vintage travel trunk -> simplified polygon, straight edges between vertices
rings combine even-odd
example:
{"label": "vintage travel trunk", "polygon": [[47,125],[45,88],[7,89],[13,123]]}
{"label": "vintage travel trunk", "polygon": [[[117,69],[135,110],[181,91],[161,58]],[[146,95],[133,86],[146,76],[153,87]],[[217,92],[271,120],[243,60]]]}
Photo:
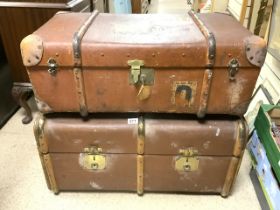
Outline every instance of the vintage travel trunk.
{"label": "vintage travel trunk", "polygon": [[237,118],[209,117],[199,121],[195,118],[185,115],[155,115],[148,115],[131,118],[131,115],[92,115],[85,121],[77,115],[67,116],[63,115],[47,115],[39,117],[35,123],[34,130],[39,152],[49,189],[56,193],[60,191],[134,191],[140,194],[147,192],[176,192],[215,193],[228,197],[239,168],[247,138],[247,127],[243,120]]}
{"label": "vintage travel trunk", "polygon": [[27,68],[30,79],[33,86],[39,109],[42,113],[57,112],[80,112],[83,117],[92,112],[145,112],[194,113],[203,118],[207,114],[220,114],[241,115],[245,113],[261,67],[265,59],[266,47],[264,40],[255,36],[229,15],[221,14],[202,14],[168,15],[164,14],[142,15],[138,14],[130,15],[100,14],[96,11],[91,14],[61,13],[57,14],[48,22],[32,34],[25,38],[21,44],[23,62]]}

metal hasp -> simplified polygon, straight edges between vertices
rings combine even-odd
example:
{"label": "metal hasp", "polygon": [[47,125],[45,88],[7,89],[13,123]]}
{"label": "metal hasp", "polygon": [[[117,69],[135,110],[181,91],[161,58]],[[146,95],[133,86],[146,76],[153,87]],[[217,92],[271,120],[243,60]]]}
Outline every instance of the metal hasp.
{"label": "metal hasp", "polygon": [[237,59],[234,58],[230,60],[228,64],[229,74],[229,79],[232,80],[230,81],[235,80],[235,75],[237,74],[239,67],[239,63]]}
{"label": "metal hasp", "polygon": [[207,108],[209,96],[211,85],[213,74],[213,69],[215,61],[216,53],[216,40],[214,34],[208,30],[208,29],[205,25],[193,11],[189,11],[189,13],[188,13],[200,30],[204,36],[206,38],[208,47],[207,56],[207,60],[206,69],[204,73],[204,76],[201,90],[200,103],[199,108],[197,114],[198,118],[203,118],[207,112]]}
{"label": "metal hasp", "polygon": [[186,148],[188,149],[183,149],[179,150],[180,156],[176,157],[175,165],[175,169],[178,171],[185,172],[189,172],[198,170],[199,163],[199,159],[195,156],[199,153],[198,152],[196,149],[192,148]]}
{"label": "metal hasp", "polygon": [[82,157],[83,162],[83,164],[82,162],[84,168],[90,170],[101,170],[105,169],[106,165],[106,158],[105,156],[100,154],[102,151],[102,149],[100,148],[95,147],[91,147],[89,148],[85,148],[84,151],[87,154],[83,154],[83,159]]}
{"label": "metal hasp", "polygon": [[98,11],[94,11],[79,29],[78,31],[74,33],[73,42],[72,40],[74,59],[74,66],[73,70],[74,74],[74,78],[76,85],[76,89],[78,97],[79,104],[80,110],[80,115],[84,117],[88,115],[85,92],[84,87],[84,83],[82,71],[81,47],[82,38],[90,26],[93,21],[97,16],[98,15]]}
{"label": "metal hasp", "polygon": [[55,59],[53,58],[49,58],[48,62],[47,63],[48,67],[48,71],[52,76],[56,76],[55,75],[57,72],[58,65]]}
{"label": "metal hasp", "polygon": [[145,65],[143,60],[130,60],[127,62],[130,67],[131,65],[130,79],[130,83],[133,84],[137,84],[139,82],[141,70],[141,66]]}
{"label": "metal hasp", "polygon": [[130,67],[129,82],[130,85],[134,85],[138,87],[139,87],[137,97],[140,101],[145,100],[149,98],[151,94],[151,87],[154,83],[154,69],[148,68],[142,68],[143,65],[144,67],[144,61],[142,60],[128,60],[127,63]]}
{"label": "metal hasp", "polygon": [[149,68],[145,68],[141,67],[144,66],[144,61],[142,60],[128,60],[127,63],[130,67],[129,82],[131,85],[141,85],[150,86],[154,84],[154,69]]}

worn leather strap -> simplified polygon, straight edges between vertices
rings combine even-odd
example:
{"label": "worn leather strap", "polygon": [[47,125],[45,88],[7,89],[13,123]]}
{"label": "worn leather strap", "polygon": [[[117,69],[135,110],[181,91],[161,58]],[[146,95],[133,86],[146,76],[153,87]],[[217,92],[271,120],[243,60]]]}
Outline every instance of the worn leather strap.
{"label": "worn leather strap", "polygon": [[198,118],[203,118],[205,115],[207,111],[208,102],[211,85],[212,78],[213,74],[212,70],[215,62],[216,52],[216,42],[214,34],[208,30],[208,29],[195,13],[192,11],[190,11],[189,14],[204,36],[206,38],[208,47],[207,54],[207,63],[202,85],[199,108],[197,114]]}
{"label": "worn leather strap", "polygon": [[72,43],[73,47],[74,61],[74,66],[73,70],[74,74],[74,78],[76,86],[76,92],[77,92],[80,109],[80,112],[81,116],[87,116],[88,114],[84,85],[82,70],[81,47],[82,38],[92,23],[99,13],[98,11],[94,11],[90,16],[79,29],[78,31],[74,33],[73,41]]}

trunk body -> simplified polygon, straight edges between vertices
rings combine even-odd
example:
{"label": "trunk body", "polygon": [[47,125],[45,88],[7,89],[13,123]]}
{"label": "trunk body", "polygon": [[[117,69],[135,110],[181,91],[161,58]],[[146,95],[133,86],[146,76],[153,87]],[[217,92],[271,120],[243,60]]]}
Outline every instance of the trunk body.
{"label": "trunk body", "polygon": [[205,14],[197,15],[193,13],[182,15],[129,15],[99,14],[95,12],[91,14],[58,14],[33,34],[23,40],[21,45],[23,61],[26,66],[33,86],[39,109],[42,113],[55,112],[80,112],[83,117],[92,112],[146,112],[195,113],[200,117],[214,113],[236,115],[243,115],[247,108],[261,66],[264,60],[266,49],[264,41],[260,38],[254,36],[230,16],[222,14]]}
{"label": "trunk body", "polygon": [[[64,117],[56,116],[47,116],[39,118],[36,122],[34,129],[39,151],[49,188],[55,192],[67,190],[110,191],[137,191],[139,195],[146,191],[176,192],[218,193],[224,196],[228,195],[239,167],[246,142],[247,128],[241,119],[209,118],[202,121],[198,121],[189,116],[145,116],[130,118],[123,115],[113,116],[100,115],[90,116],[87,122],[76,116]],[[103,158],[104,162],[97,161]],[[91,159],[90,164],[86,162]]]}

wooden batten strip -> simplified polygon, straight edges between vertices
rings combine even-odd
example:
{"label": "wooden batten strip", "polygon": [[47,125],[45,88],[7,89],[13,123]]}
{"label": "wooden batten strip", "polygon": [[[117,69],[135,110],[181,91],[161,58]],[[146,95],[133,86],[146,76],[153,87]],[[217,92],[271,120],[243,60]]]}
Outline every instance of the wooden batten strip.
{"label": "wooden batten strip", "polygon": [[228,170],[223,188],[221,194],[223,197],[227,197],[230,193],[232,189],[233,184],[237,176],[241,164],[245,149],[245,146],[247,142],[248,136],[248,128],[246,123],[244,119],[242,119],[238,121],[238,129],[236,143],[234,147],[233,154],[236,157],[232,157]]}
{"label": "wooden batten strip", "polygon": [[40,159],[44,174],[47,185],[50,190],[52,189],[50,181],[48,177],[48,175],[46,167],[44,163],[44,161],[43,154],[39,152],[39,155]]}
{"label": "wooden batten strip", "polygon": [[229,165],[227,173],[224,184],[221,194],[222,197],[226,197],[230,194],[235,177],[238,171],[238,166],[240,163],[238,162],[241,162],[242,158],[240,158],[232,157],[232,158]]}
{"label": "wooden batten strip", "polygon": [[48,153],[48,145],[46,139],[44,137],[44,128],[45,120],[43,115],[39,115],[36,119],[34,123],[33,132],[34,130],[34,135],[36,140],[37,146],[39,152],[44,154]]}
{"label": "wooden batten strip", "polygon": [[145,132],[145,126],[144,119],[143,117],[139,117],[138,122],[138,129],[137,146],[137,154],[141,155],[144,154],[144,148]]}
{"label": "wooden batten strip", "polygon": [[37,147],[42,167],[44,172],[45,178],[48,188],[54,192],[56,195],[59,191],[56,182],[55,178],[52,164],[51,160],[50,155],[48,152],[48,145],[45,138],[44,137],[44,128],[45,120],[43,115],[39,115],[39,116],[35,121],[33,129],[37,145]]}
{"label": "wooden batten strip", "polygon": [[137,155],[137,194],[139,195],[143,195],[144,191],[144,159],[143,155]]}
{"label": "wooden batten strip", "polygon": [[233,150],[233,156],[238,157],[240,157],[242,155],[246,145],[248,137],[248,129],[245,121],[243,120],[245,119],[242,119],[238,121],[237,126],[237,135],[235,143]]}
{"label": "wooden batten strip", "polygon": [[137,147],[137,193],[138,195],[142,195],[144,192],[144,158],[143,153],[144,155],[145,129],[145,124],[144,119],[143,117],[139,117],[138,122],[138,128]]}
{"label": "wooden batten strip", "polygon": [[59,191],[58,188],[54,174],[54,172],[50,156],[50,154],[44,154],[43,156],[42,154],[43,165],[43,169],[44,167],[45,174],[48,184],[49,189],[55,193],[56,195]]}

